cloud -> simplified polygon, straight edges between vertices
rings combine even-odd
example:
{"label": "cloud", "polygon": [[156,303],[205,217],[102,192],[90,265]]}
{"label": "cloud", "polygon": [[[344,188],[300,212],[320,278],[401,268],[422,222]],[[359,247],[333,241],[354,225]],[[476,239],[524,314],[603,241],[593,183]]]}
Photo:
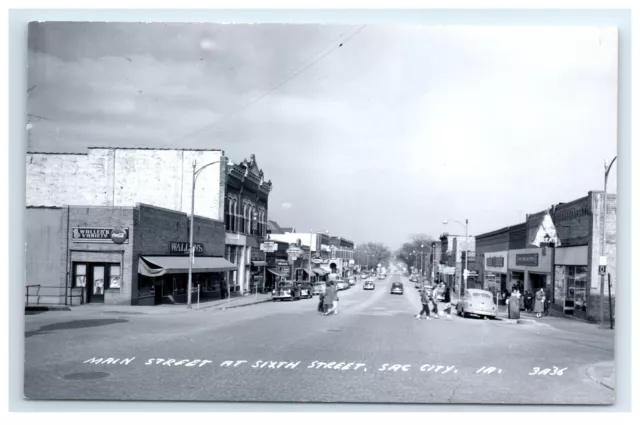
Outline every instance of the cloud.
{"label": "cloud", "polygon": [[293,207],[293,204],[289,202],[282,202],[281,204],[281,208],[285,209],[289,209]]}

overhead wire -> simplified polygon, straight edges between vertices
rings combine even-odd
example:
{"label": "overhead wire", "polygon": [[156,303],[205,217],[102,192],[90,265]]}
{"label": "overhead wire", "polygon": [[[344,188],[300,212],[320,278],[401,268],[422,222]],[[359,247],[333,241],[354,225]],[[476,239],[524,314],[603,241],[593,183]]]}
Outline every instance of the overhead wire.
{"label": "overhead wire", "polygon": [[[172,142],[175,143],[194,136],[212,127],[222,124],[269,95],[283,86],[287,83],[307,70],[320,61],[328,56],[335,51],[340,48],[363,30],[368,25],[364,24],[357,30],[338,45],[315,59],[311,62],[303,66],[275,86],[234,111],[215,122],[207,125]],[[327,46],[310,57],[306,61],[316,56],[341,39],[349,30],[347,30],[342,33]]]}

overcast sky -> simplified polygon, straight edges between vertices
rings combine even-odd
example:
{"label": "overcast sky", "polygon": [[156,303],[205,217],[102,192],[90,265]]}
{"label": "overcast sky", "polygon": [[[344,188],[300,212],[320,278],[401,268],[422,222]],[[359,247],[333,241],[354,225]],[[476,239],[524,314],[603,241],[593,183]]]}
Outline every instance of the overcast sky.
{"label": "overcast sky", "polygon": [[[468,217],[470,234],[478,234],[524,221],[524,215],[587,195],[588,190],[603,190],[603,162],[616,156],[617,118],[617,35],[614,29],[585,28],[391,27],[378,26],[44,23],[30,26],[28,82],[31,120],[29,149],[37,151],[77,151],[89,146],[222,148],[235,163],[253,154],[274,188],[269,201],[269,217],[283,226],[294,226],[300,231],[328,231],[359,243],[378,240],[395,249],[415,232],[435,237],[444,231],[464,233],[462,226],[441,224],[444,219],[463,221]],[[609,179],[609,189],[615,192],[616,168]]]}

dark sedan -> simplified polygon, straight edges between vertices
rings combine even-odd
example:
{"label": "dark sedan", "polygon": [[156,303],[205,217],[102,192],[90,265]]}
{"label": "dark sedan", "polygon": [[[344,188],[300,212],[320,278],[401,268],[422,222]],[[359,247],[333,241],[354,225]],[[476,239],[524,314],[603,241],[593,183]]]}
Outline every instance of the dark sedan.
{"label": "dark sedan", "polygon": [[404,293],[403,284],[399,282],[394,282],[391,286],[391,294],[398,294],[402,295]]}

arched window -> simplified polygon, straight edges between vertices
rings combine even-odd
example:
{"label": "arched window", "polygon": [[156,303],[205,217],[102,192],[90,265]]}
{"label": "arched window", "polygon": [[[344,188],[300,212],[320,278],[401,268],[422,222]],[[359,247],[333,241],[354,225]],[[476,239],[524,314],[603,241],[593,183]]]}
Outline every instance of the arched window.
{"label": "arched window", "polygon": [[226,198],[225,207],[225,213],[224,217],[225,221],[225,228],[227,231],[231,231],[232,221],[232,217],[231,213],[232,209],[232,199],[229,197]]}
{"label": "arched window", "polygon": [[246,233],[247,221],[248,205],[245,203],[243,206],[243,213],[241,217],[241,224],[240,229],[242,233]]}
{"label": "arched window", "polygon": [[230,205],[230,214],[231,218],[230,223],[230,229],[228,229],[232,232],[235,232],[237,228],[237,201],[234,199],[232,199]]}

